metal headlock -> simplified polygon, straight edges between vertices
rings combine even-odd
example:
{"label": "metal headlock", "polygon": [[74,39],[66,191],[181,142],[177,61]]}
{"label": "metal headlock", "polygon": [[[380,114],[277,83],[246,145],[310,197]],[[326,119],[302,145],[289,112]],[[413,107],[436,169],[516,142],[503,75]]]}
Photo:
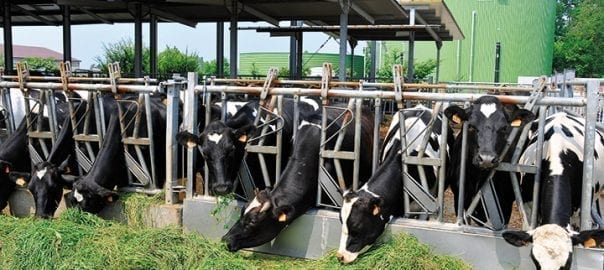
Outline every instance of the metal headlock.
{"label": "metal headlock", "polygon": [[14,116],[12,112],[12,103],[10,95],[10,88],[0,88],[0,112],[2,116],[0,120],[4,125],[0,129],[0,144],[9,136],[14,132],[15,128]]}
{"label": "metal headlock", "polygon": [[[256,186],[249,170],[249,167],[246,161],[248,154],[257,154],[265,186],[268,187],[274,186],[271,183],[271,176],[267,166],[267,162],[264,155],[274,155],[275,161],[275,170],[274,174],[275,184],[280,179],[281,169],[282,147],[282,131],[284,124],[283,118],[281,117],[282,109],[282,96],[275,96],[269,95],[269,90],[273,82],[278,76],[278,68],[270,68],[267,73],[267,76],[262,87],[259,97],[259,101],[258,112],[254,120],[254,124],[260,132],[258,135],[248,138],[245,153],[238,176],[238,181],[241,185],[247,200],[252,200],[255,196],[255,192]],[[266,136],[276,133],[276,140],[275,145],[265,145]]]}
{"label": "metal headlock", "polygon": [[[102,95],[102,93],[95,91],[91,91],[87,93],[88,96],[86,104],[83,99],[78,97],[72,97],[68,98],[68,106],[73,133],[73,137],[75,145],[76,159],[79,166],[80,174],[87,173],[91,168],[102,145],[105,132],[106,132],[105,117]],[[85,106],[84,108],[77,108],[80,106]],[[82,109],[85,111],[80,115]],[[77,102],[78,106],[73,106]]]}
{"label": "metal headlock", "polygon": [[[350,98],[346,108],[328,106],[328,101],[329,83],[331,79],[331,64],[325,65],[324,63],[323,70],[321,96],[323,103],[322,125],[320,147],[318,187],[317,196],[317,205],[335,208],[341,207],[343,191],[347,189],[357,190],[359,186],[360,152],[361,136],[361,113],[362,99]],[[347,127],[354,121],[355,124],[354,145],[353,151],[341,150],[342,144],[347,132]],[[344,174],[342,169],[341,160],[353,160],[353,172],[352,187],[346,185]],[[329,124],[327,118],[327,109],[333,109],[342,110],[341,114]],[[327,133],[329,129],[332,125],[336,125],[340,120],[342,122],[339,131],[328,138]],[[325,165],[327,159],[333,159],[336,176],[332,176]],[[328,143],[333,142],[335,138],[334,149],[328,149]],[[322,200],[326,195],[328,202]],[[362,84],[358,90],[363,91]]]}
{"label": "metal headlock", "polygon": [[[496,171],[505,171],[510,172],[515,197],[525,224],[529,224],[527,219],[526,212],[522,205],[523,200],[520,191],[519,182],[515,173],[520,172],[535,174],[535,182],[538,186],[538,180],[540,176],[540,163],[535,166],[519,165],[518,161],[522,152],[522,147],[528,137],[528,133],[530,129],[530,125],[525,125],[523,129],[514,128],[508,136],[506,145],[499,155],[499,160],[504,160],[504,158],[521,131],[512,158],[510,162],[502,162],[498,167],[491,170],[486,180],[478,193],[474,196],[470,205],[466,210],[458,213],[458,222],[462,220],[467,224],[470,219],[486,227],[496,230],[502,230],[505,226],[504,217],[501,210],[493,181],[493,177]],[[536,102],[541,99],[544,90],[547,86],[544,77],[542,77],[539,84],[535,87],[523,108],[536,113]],[[472,215],[479,203],[483,204],[485,211],[486,221],[480,220]],[[540,128],[542,133],[542,126],[545,119],[544,113],[540,115]],[[466,123],[464,123],[464,130],[463,141],[467,140],[467,132]],[[538,142],[537,149],[542,149],[543,145],[542,137]],[[460,197],[459,205],[464,205],[464,198]],[[460,179],[460,189],[464,187],[463,180]],[[536,222],[536,215],[535,221],[530,223],[532,228]],[[540,161],[540,150],[537,154]],[[533,211],[535,216],[537,211]],[[466,160],[461,161],[466,163]]]}

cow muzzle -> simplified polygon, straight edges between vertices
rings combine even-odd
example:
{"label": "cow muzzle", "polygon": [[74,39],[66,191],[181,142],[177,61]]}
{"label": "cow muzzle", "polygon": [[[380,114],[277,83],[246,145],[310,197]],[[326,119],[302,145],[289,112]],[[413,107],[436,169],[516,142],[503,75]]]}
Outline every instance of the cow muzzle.
{"label": "cow muzzle", "polygon": [[499,164],[499,160],[497,156],[496,155],[484,154],[479,154],[475,156],[475,158],[474,163],[478,165],[481,169],[491,169],[497,167]]}
{"label": "cow muzzle", "polygon": [[227,195],[232,191],[233,187],[233,185],[231,184],[226,183],[222,184],[215,184],[212,189],[215,195],[222,196]]}
{"label": "cow muzzle", "polygon": [[358,257],[358,253],[354,253],[345,251],[344,252],[338,251],[336,255],[336,256],[338,260],[341,264],[348,264],[353,262]]}

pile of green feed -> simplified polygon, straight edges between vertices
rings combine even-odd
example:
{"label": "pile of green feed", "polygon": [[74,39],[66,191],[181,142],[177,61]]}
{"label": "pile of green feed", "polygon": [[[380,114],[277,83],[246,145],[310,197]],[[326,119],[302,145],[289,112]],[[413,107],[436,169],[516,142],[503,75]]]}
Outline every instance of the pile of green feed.
{"label": "pile of green feed", "polygon": [[0,215],[0,269],[289,269],[337,269],[341,268],[356,269],[471,269],[460,259],[433,254],[429,247],[419,243],[414,237],[407,235],[398,235],[388,242],[362,256],[353,265],[341,266],[338,262],[333,253],[318,260],[305,260],[243,252],[231,253],[227,251],[223,244],[207,240],[203,237],[192,233],[185,233],[179,228],[160,229],[128,226],[121,223],[103,220],[96,216],[73,209],[69,209],[53,220],[42,220],[30,218],[20,219],[8,216]]}

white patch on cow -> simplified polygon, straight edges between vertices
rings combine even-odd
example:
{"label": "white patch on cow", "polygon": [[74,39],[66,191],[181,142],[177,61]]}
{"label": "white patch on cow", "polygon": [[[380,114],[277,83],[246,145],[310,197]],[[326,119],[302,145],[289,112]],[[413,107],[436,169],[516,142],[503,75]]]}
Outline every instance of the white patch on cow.
{"label": "white patch on cow", "polygon": [[211,134],[207,136],[208,140],[215,143],[216,144],[218,144],[220,140],[221,140],[223,135],[222,134],[214,133],[212,134]]}
{"label": "white patch on cow", "polygon": [[344,201],[341,209],[342,229],[338,253],[344,257],[343,263],[348,263],[354,261],[358,257],[359,253],[350,252],[346,250],[346,244],[348,240],[348,236],[349,234],[347,225],[347,221],[350,216],[354,203],[358,200],[358,197],[352,199],[348,202]]}
{"label": "white patch on cow", "polygon": [[368,189],[368,187],[367,182],[366,184],[362,186],[362,188],[358,191],[364,191],[369,194],[373,196],[374,197],[379,198],[380,196],[373,192]]}
{"label": "white patch on cow", "polygon": [[256,117],[258,113],[258,110],[255,108],[254,107],[252,114],[255,118]]}
{"label": "white patch on cow", "polygon": [[[406,134],[405,138],[407,144],[410,144],[408,148],[409,152],[413,150],[419,150],[427,125],[422,120],[418,120],[417,117],[407,117],[404,121]],[[400,140],[399,119],[399,113],[395,113],[392,119],[388,132],[388,134],[394,133],[394,136],[388,141],[384,147],[383,154],[380,160],[384,160],[387,155],[395,143]],[[435,149],[432,148],[431,144],[428,143],[424,153],[429,157],[434,158],[439,158],[439,152]],[[430,109],[422,105],[418,105],[410,109],[404,109],[407,111],[425,111],[425,113],[431,113]],[[433,140],[439,141],[439,137],[433,133],[431,136]]]}
{"label": "white patch on cow", "polygon": [[84,199],[83,195],[76,190],[78,189],[74,189],[73,194],[73,195],[77,202],[82,202]]}
{"label": "white patch on cow", "polygon": [[248,213],[248,212],[257,207],[260,207],[261,205],[261,204],[256,197],[254,199],[245,210],[244,213],[244,215]]}
{"label": "white patch on cow", "polygon": [[487,118],[497,110],[496,108],[496,104],[494,103],[490,103],[488,104],[481,104],[480,108],[480,112]]}
{"label": "white patch on cow", "polygon": [[572,251],[572,242],[568,231],[561,227],[555,224],[547,224],[539,227],[532,231],[527,232],[532,235],[533,241],[532,253],[535,258],[539,263],[542,269],[559,269],[565,265]]}
{"label": "white patch on cow", "polygon": [[36,172],[36,177],[37,175],[38,179],[42,179],[45,174],[46,174],[47,170],[47,168],[42,169],[44,170],[40,170]]}
{"label": "white patch on cow", "polygon": [[299,126],[298,129],[300,129],[305,126],[312,126],[320,129],[321,127],[321,125],[314,123],[309,122],[305,120],[303,120]]}
{"label": "white patch on cow", "polygon": [[301,101],[308,104],[308,105],[312,106],[314,110],[318,110],[319,109],[319,105],[316,100],[315,100],[304,96],[300,98],[300,102]]}

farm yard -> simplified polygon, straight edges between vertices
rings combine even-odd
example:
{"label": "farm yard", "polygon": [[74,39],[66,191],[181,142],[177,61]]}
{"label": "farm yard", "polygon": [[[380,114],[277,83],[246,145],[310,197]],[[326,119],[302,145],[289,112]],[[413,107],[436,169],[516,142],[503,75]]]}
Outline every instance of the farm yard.
{"label": "farm yard", "polygon": [[[601,2],[590,0],[519,3],[429,0],[287,1],[143,1],[39,0],[1,2],[3,38],[0,78],[0,269],[587,269],[603,269],[604,255],[604,67],[599,63],[598,30],[604,20],[591,20],[604,13]],[[81,48],[83,39],[96,54],[89,70],[81,67],[93,58],[74,49],[83,59],[72,56],[72,47]],[[61,37],[62,53],[38,46],[48,33],[52,40]],[[110,43],[123,26],[133,27],[133,37]],[[20,45],[27,29],[31,39],[42,25],[36,46]],[[199,34],[210,25],[216,35]],[[338,47],[339,54],[324,52]],[[224,55],[227,40],[230,54]],[[202,35],[208,42],[195,41]]]}

